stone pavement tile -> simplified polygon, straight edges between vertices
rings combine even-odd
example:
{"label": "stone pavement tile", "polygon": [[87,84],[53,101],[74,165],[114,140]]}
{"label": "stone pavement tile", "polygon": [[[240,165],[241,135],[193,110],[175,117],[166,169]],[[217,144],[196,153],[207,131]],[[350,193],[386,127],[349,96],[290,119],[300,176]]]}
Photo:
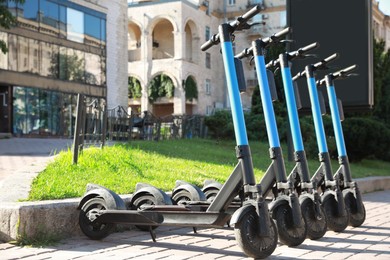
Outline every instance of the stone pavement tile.
{"label": "stone pavement tile", "polygon": [[25,258],[30,257],[34,257],[32,256],[47,254],[45,253],[51,254],[55,251],[57,251],[54,249],[44,248],[24,247],[13,247],[8,249],[0,252],[1,256],[0,258],[5,259]]}
{"label": "stone pavement tile", "polygon": [[339,260],[341,260],[350,259],[348,258],[354,255],[354,253],[348,252],[333,252],[335,253],[331,253],[325,257],[327,258],[325,259]]}
{"label": "stone pavement tile", "polygon": [[[368,252],[361,252],[363,253],[358,253],[353,255],[349,258],[347,259],[350,260],[359,260],[366,259],[366,260],[370,259],[374,259],[376,260],[377,258],[377,254]],[[389,259],[388,257],[387,260]]]}
{"label": "stone pavement tile", "polygon": [[277,246],[277,247],[273,253],[272,256],[285,257],[289,256],[287,257],[297,258],[314,251],[305,245],[303,244],[297,247],[280,246]]}
{"label": "stone pavement tile", "polygon": [[3,243],[1,244],[0,245],[0,255],[2,251],[2,250],[6,250],[17,246],[7,243]]}

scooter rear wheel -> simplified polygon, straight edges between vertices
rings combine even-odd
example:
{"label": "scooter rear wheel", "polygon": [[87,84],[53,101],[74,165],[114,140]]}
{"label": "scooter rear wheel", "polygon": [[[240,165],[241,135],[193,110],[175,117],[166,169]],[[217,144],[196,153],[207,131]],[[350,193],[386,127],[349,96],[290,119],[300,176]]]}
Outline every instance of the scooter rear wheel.
{"label": "scooter rear wheel", "polygon": [[292,210],[288,204],[284,204],[277,207],[275,213],[275,219],[278,231],[279,238],[280,242],[290,247],[297,246],[303,243],[306,238],[307,234],[307,229],[305,221],[302,215],[301,220],[302,224],[299,226],[295,226],[293,222]]}
{"label": "scooter rear wheel", "polygon": [[301,211],[306,223],[307,227],[307,237],[310,239],[314,240],[322,238],[325,234],[327,230],[327,223],[325,214],[323,209],[321,205],[319,207],[318,217],[316,216],[315,207],[316,207],[315,203],[312,199],[308,198],[302,202],[301,207]]}
{"label": "scooter rear wheel", "polygon": [[[140,196],[136,198],[135,198],[132,204],[133,205],[133,209],[137,209],[138,210],[142,208],[142,206],[147,206],[156,205],[157,203],[156,199],[153,195],[149,194],[144,194]],[[159,226],[152,226],[138,225],[134,225],[140,230],[144,231],[148,231],[151,229],[149,228],[155,229]]]}
{"label": "scooter rear wheel", "polygon": [[259,236],[257,233],[259,220],[256,211],[252,210],[253,211],[246,212],[235,225],[234,229],[236,240],[239,246],[247,256],[258,259],[262,259],[267,257],[271,255],[274,251],[277,245],[278,238],[276,226],[272,220],[269,221],[270,225],[269,229],[270,231],[269,236]]}
{"label": "scooter rear wheel", "polygon": [[104,199],[99,197],[95,197],[87,201],[82,207],[79,214],[79,224],[80,228],[85,235],[90,238],[94,240],[99,240],[107,237],[115,226],[115,224],[111,223],[92,223],[93,219],[98,215],[100,210],[108,209],[106,203]]}
{"label": "scooter rear wheel", "polygon": [[349,214],[349,224],[353,227],[357,227],[361,226],[364,222],[366,217],[366,213],[365,209],[364,204],[360,205],[362,208],[362,212],[358,212],[358,208],[357,201],[353,193],[349,192],[347,193],[346,193],[344,197],[345,205]]}
{"label": "scooter rear wheel", "polygon": [[347,228],[349,221],[349,217],[348,212],[345,208],[345,211],[343,215],[339,214],[338,211],[338,203],[333,196],[331,196],[324,201],[323,202],[323,207],[325,212],[328,228],[329,229],[336,232],[341,232]]}

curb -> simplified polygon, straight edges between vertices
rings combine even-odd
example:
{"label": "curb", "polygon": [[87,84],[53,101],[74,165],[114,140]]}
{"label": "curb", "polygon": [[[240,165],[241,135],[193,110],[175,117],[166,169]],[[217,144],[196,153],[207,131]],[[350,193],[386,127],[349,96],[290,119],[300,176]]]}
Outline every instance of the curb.
{"label": "curb", "polygon": [[[80,235],[82,234],[78,224],[78,212],[77,208],[80,198],[57,200],[33,202],[15,202],[3,203],[0,209],[0,241],[7,242],[14,240],[20,237],[27,238],[38,238],[41,236],[53,236],[59,238],[65,238]],[[355,180],[359,187],[361,193],[367,193],[375,191],[390,189],[390,176],[388,177],[368,177]],[[125,202],[129,200],[131,195],[120,196]]]}

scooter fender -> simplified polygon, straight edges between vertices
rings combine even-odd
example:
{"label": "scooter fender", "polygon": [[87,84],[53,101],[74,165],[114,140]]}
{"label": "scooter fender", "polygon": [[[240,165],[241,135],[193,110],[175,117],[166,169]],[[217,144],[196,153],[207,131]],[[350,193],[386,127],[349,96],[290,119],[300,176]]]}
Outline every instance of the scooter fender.
{"label": "scooter fender", "polygon": [[152,195],[156,200],[156,204],[159,205],[172,205],[172,201],[171,199],[166,193],[159,189],[149,184],[143,183],[137,183],[136,186],[136,190],[131,199],[131,203],[133,203],[135,199],[141,196],[148,194]]}
{"label": "scooter fender", "polygon": [[202,189],[203,192],[207,191],[209,189],[214,189],[219,190],[221,189],[223,185],[220,183],[216,181],[212,180],[206,180],[204,184],[204,187]]}
{"label": "scooter fender", "polygon": [[269,206],[270,215],[271,215],[274,220],[275,218],[275,209],[276,209],[280,206],[286,204],[290,204],[289,202],[290,200],[288,196],[286,195],[280,195],[282,196],[278,196],[276,199],[269,203],[268,208]]}
{"label": "scooter fender", "polygon": [[95,197],[100,197],[104,199],[107,204],[108,209],[112,209],[125,210],[126,208],[125,202],[114,192],[102,186],[95,184],[87,184],[87,192],[85,193],[78,206],[77,209],[80,210],[85,203],[89,200]]}
{"label": "scooter fender", "polygon": [[182,190],[186,190],[187,191],[191,194],[192,200],[193,201],[206,201],[206,197],[203,191],[198,187],[192,184],[185,182],[186,181],[177,180],[176,183],[175,187],[172,193],[172,198],[174,194]]}
{"label": "scooter fender", "polygon": [[234,212],[230,220],[230,226],[234,226],[236,223],[240,222],[241,218],[245,215],[252,211],[256,211],[256,210],[255,206],[251,204],[246,204],[248,205],[244,205]]}

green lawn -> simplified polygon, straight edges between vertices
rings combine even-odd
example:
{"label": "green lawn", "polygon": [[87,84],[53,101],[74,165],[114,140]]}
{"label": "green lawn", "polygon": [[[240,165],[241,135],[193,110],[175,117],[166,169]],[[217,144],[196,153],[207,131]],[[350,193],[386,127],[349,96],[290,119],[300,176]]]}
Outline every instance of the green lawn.
{"label": "green lawn", "polygon": [[[95,183],[106,187],[120,194],[128,194],[134,191],[136,183],[141,182],[149,183],[166,191],[172,191],[176,180],[184,180],[202,187],[205,179],[214,179],[221,182],[225,181],[233,169],[237,161],[235,154],[235,143],[231,141],[219,141],[200,139],[193,139],[189,140],[178,140],[154,142],[150,141],[134,141],[130,143],[107,146],[103,149],[95,148],[85,149],[79,158],[77,165],[72,165],[72,151],[61,152],[56,158],[33,182],[32,189],[28,200],[40,200],[79,197],[83,195],[87,183]],[[352,163],[351,168],[354,179],[369,176],[381,176],[390,175],[390,162],[366,160],[359,163]],[[257,142],[250,142],[256,179],[260,180],[264,172],[268,167],[270,162],[267,143]],[[315,171],[319,165],[318,160],[309,160],[309,167],[311,172]],[[288,174],[295,163],[286,161],[286,166]],[[338,164],[336,158],[333,162],[333,171],[337,169]],[[285,154],[287,149],[283,147]]]}

